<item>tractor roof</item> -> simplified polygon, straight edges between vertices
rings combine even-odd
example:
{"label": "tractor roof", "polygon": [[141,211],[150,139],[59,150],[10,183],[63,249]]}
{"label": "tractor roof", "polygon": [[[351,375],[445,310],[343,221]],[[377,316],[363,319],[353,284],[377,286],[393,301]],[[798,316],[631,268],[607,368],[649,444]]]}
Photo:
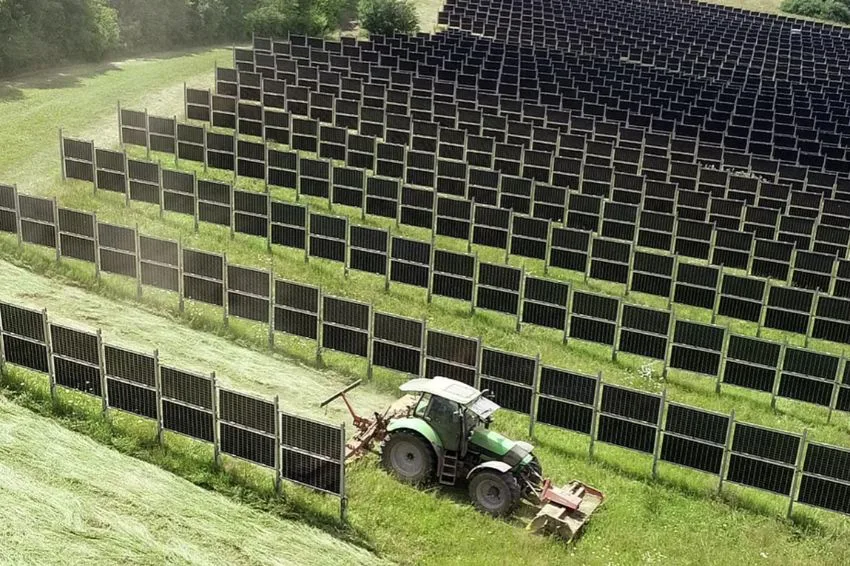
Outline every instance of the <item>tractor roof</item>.
{"label": "tractor roof", "polygon": [[454,401],[465,406],[481,396],[481,392],[475,388],[461,382],[444,377],[437,376],[432,379],[424,378],[419,378],[413,379],[401,385],[400,389],[405,392],[428,393]]}

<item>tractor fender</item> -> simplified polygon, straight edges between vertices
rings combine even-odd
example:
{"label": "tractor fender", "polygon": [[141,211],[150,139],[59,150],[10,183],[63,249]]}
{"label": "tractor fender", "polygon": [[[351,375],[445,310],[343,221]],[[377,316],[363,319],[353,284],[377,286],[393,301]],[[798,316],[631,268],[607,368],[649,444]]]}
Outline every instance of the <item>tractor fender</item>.
{"label": "tractor fender", "polygon": [[512,466],[502,461],[487,461],[475,466],[467,475],[467,479],[469,479],[480,470],[489,469],[502,473],[506,473],[511,472]]}
{"label": "tractor fender", "polygon": [[387,427],[387,432],[392,432],[400,430],[408,430],[417,433],[430,443],[438,459],[442,460],[443,446],[439,437],[430,425],[421,419],[417,418],[402,418],[392,420]]}

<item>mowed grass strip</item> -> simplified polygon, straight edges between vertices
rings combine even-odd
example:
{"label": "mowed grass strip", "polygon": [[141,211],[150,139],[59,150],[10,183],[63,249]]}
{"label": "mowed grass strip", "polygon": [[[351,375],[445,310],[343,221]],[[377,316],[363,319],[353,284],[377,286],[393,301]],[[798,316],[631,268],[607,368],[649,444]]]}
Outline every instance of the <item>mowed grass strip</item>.
{"label": "mowed grass strip", "polygon": [[[546,473],[560,483],[576,477],[603,490],[608,498],[577,544],[568,546],[552,538],[532,535],[522,528],[522,519],[495,520],[479,513],[468,503],[464,487],[417,489],[399,483],[382,470],[372,455],[348,468],[349,524],[345,527],[336,522],[337,499],[308,493],[284,483],[284,498],[274,497],[270,473],[225,457],[225,471],[213,468],[210,448],[166,432],[164,447],[155,442],[154,424],[112,411],[109,420],[101,419],[98,400],[60,391],[56,405],[50,401],[45,378],[21,370],[6,369],[4,394],[35,410],[61,418],[64,425],[143,460],[152,462],[203,487],[218,491],[274,515],[304,519],[344,539],[373,550],[381,557],[404,564],[563,564],[567,559],[583,564],[636,564],[640,563],[703,564],[756,563],[841,565],[848,551],[850,527],[842,517],[797,505],[793,522],[780,519],[787,506],[787,499],[727,485],[720,497],[715,495],[716,478],[661,463],[658,481],[649,480],[650,458],[600,444],[595,459],[586,458],[587,439],[538,426],[535,443]],[[501,413],[493,427],[515,438],[525,438],[527,420],[517,415]]]}
{"label": "mowed grass strip", "polygon": [[[151,353],[158,349],[161,364],[205,375],[215,371],[219,386],[239,391],[246,389],[270,399],[279,395],[282,410],[319,418],[338,424],[350,416],[342,403],[321,410],[319,404],[347,384],[351,379],[344,374],[318,370],[273,352],[248,350],[239,345],[239,340],[229,340],[220,320],[207,319],[206,309],[190,306],[186,313],[187,319],[201,321],[203,330],[190,328],[167,315],[159,316],[120,301],[113,300],[75,287],[62,285],[59,281],[43,277],[25,269],[0,260],[0,300],[39,309],[46,308],[51,322],[93,332],[98,328],[103,329],[104,343],[132,350]],[[368,411],[384,410],[388,397],[375,388],[360,388],[352,394],[354,401]],[[238,334],[254,330],[253,325],[233,321],[233,330]]]}
{"label": "mowed grass strip", "polygon": [[327,565],[378,564],[383,561],[373,554],[317,528],[262,512],[193,484],[158,467],[116,451],[15,404],[0,395],[0,516],[4,520],[0,535],[0,562],[7,564],[114,564],[129,561],[135,564],[323,564]]}

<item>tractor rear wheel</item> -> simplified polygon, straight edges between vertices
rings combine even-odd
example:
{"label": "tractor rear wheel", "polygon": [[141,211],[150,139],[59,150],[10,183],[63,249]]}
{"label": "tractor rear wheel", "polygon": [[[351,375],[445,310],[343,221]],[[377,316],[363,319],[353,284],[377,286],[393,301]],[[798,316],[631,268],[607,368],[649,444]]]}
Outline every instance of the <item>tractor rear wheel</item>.
{"label": "tractor rear wheel", "polygon": [[405,483],[416,485],[428,482],[433,478],[435,468],[433,450],[422,437],[415,433],[404,431],[399,431],[391,434],[384,444],[382,451],[382,465],[392,474]]}
{"label": "tractor rear wheel", "polygon": [[520,501],[521,491],[516,478],[511,473],[501,473],[494,470],[481,470],[472,477],[469,484],[469,494],[476,507],[481,511],[496,517],[510,515]]}

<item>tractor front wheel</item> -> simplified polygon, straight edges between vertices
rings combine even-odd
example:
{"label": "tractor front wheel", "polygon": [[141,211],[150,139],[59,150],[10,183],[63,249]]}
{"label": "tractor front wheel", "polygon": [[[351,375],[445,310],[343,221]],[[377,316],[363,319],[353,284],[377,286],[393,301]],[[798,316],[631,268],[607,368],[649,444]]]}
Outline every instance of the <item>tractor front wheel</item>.
{"label": "tractor front wheel", "polygon": [[512,513],[520,500],[521,492],[517,479],[511,473],[502,473],[491,470],[481,470],[474,475],[470,481],[469,486],[470,496],[475,505],[480,511],[497,517],[506,516]]}
{"label": "tractor front wheel", "polygon": [[431,448],[421,436],[411,432],[399,431],[391,434],[384,444],[382,451],[382,463],[385,468],[403,482],[416,485],[428,482],[434,477],[434,456]]}

